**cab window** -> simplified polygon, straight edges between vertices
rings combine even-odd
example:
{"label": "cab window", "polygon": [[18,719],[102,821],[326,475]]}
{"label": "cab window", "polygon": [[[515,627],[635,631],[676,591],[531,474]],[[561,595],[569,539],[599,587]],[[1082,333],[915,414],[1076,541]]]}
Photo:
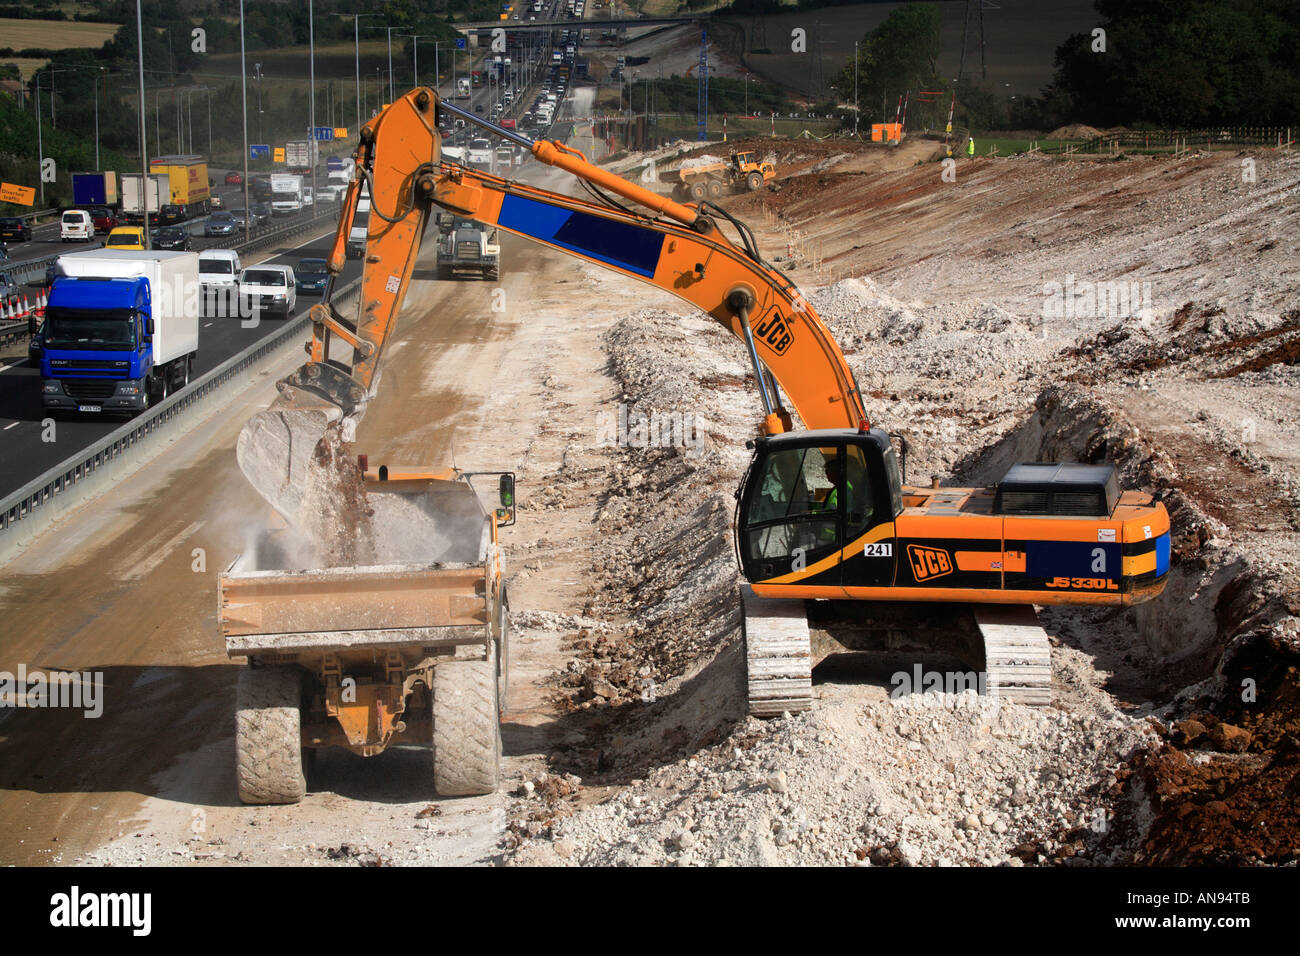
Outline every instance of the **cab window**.
{"label": "cab window", "polygon": [[762,470],[750,501],[746,523],[747,531],[746,549],[750,559],[761,560],[787,556],[799,549],[808,553],[838,544],[838,510],[833,481],[827,474],[827,461],[838,457],[835,448],[824,449],[813,446],[779,450],[767,456],[761,465]]}

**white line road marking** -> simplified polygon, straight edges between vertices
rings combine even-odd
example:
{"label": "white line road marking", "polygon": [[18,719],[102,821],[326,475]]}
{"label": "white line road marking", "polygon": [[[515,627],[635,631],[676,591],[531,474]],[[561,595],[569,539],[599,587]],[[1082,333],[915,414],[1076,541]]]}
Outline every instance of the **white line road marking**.
{"label": "white line road marking", "polygon": [[15,427],[20,423],[16,421],[6,426],[5,426],[3,430],[9,430]]}
{"label": "white line road marking", "polygon": [[204,327],[210,327],[215,323],[211,322],[206,322],[208,323],[205,323]]}

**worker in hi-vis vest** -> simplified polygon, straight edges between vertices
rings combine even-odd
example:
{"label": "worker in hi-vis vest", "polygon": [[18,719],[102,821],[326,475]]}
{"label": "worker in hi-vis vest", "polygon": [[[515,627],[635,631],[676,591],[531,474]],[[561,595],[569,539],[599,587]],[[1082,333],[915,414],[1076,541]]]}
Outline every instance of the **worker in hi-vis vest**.
{"label": "worker in hi-vis vest", "polygon": [[[820,504],[818,510],[826,512],[835,512],[838,508],[838,491],[841,475],[841,464],[839,458],[827,458],[824,463],[824,475],[831,483],[831,487],[826,497]],[[835,539],[837,530],[835,525],[819,529],[819,545],[833,543]],[[854,492],[852,482],[846,482],[847,502],[851,504]]]}
{"label": "worker in hi-vis vest", "polygon": [[967,148],[968,157],[973,158],[975,151],[975,146],[974,142],[973,137],[969,137],[968,140],[968,150]]}

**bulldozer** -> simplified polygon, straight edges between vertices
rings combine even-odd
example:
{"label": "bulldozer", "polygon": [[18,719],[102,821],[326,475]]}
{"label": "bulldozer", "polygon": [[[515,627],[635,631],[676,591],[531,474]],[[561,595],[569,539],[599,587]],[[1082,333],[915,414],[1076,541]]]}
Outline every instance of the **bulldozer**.
{"label": "bulldozer", "polygon": [[675,199],[699,202],[705,199],[717,199],[726,192],[738,193],[758,190],[775,178],[776,171],[773,163],[759,160],[755,151],[733,152],[726,161],[720,160],[713,163],[678,168],[665,173],[664,181],[673,184],[672,194]]}
{"label": "bulldozer", "polygon": [[[234,597],[258,592],[234,567],[224,580],[221,611],[228,652],[260,667],[297,667],[311,679],[264,680],[274,697],[251,693],[241,728],[274,723],[257,744],[294,774],[298,724],[260,711],[288,714],[296,702],[311,746],[338,742],[369,754],[430,713],[436,770],[440,720],[457,727],[485,692],[463,689],[480,678],[456,669],[466,646],[483,678],[505,658],[507,641],[492,632],[504,602],[494,524],[478,533],[458,523],[465,507],[441,508],[439,495],[397,513],[381,478],[364,469],[361,483],[342,452],[376,389],[384,347],[392,338],[425,227],[434,208],[496,228],[666,290],[701,309],[745,345],[763,414],[749,464],[737,490],[735,524],[750,710],[761,717],[813,707],[812,668],[830,653],[867,651],[873,639],[906,637],[923,654],[949,633],[964,635],[993,695],[1035,706],[1051,701],[1050,651],[1033,605],[1131,606],[1160,595],[1169,569],[1170,525],[1164,505],[1143,492],[1120,489],[1116,469],[1109,464],[1023,463],[989,488],[920,488],[905,483],[906,439],[871,423],[852,371],[829,330],[789,277],[765,261],[748,226],[706,198],[688,205],[624,180],[560,142],[528,139],[416,88],[398,98],[364,126],[328,267],[337,276],[363,190],[371,197],[361,290],[356,316],[341,315],[327,292],[311,310],[307,363],[278,383],[279,398],[245,425],[237,447],[244,475],[292,528],[329,527],[315,542],[345,567],[314,575],[279,574],[268,597],[276,613],[250,614]],[[442,161],[438,130],[441,113],[449,113],[528,150],[536,160],[577,177],[594,198],[584,200]],[[447,595],[456,589],[434,572],[461,571],[417,551],[411,602],[425,611],[413,618],[387,592],[389,576],[412,573],[399,566],[347,567],[359,542],[413,537],[420,542],[459,535],[493,544],[474,561],[474,596],[422,601],[416,594]],[[365,727],[335,690],[359,667],[368,681]],[[465,625],[452,606],[471,611],[478,635],[466,645],[437,638]],[[410,648],[395,653],[373,638],[409,627]],[[296,799],[300,789],[245,790],[245,799]],[[339,511],[374,517],[365,527],[333,520]],[[293,658],[267,636],[293,633]]]}

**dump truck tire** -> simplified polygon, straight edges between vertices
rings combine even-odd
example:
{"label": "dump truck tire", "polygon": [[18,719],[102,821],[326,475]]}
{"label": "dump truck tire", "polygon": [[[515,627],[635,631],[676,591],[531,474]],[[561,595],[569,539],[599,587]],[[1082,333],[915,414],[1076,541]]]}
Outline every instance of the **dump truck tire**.
{"label": "dump truck tire", "polygon": [[689,190],[689,195],[691,199],[697,202],[701,201],[706,197],[708,190],[705,184],[701,182],[695,182],[690,185]]}
{"label": "dump truck tire", "polygon": [[435,788],[442,797],[490,794],[498,790],[500,771],[500,725],[498,707],[498,687],[495,654],[491,654],[486,661],[455,661],[436,666],[433,678],[433,764]]}
{"label": "dump truck tire", "polygon": [[711,179],[708,184],[708,193],[709,197],[715,199],[721,197],[723,190],[723,183],[719,180]]}
{"label": "dump truck tire", "polygon": [[762,187],[764,183],[764,179],[761,173],[757,172],[750,172],[747,176],[745,182],[749,191],[756,191]]}
{"label": "dump truck tire", "polygon": [[286,667],[248,668],[240,670],[236,691],[236,756],[238,791],[241,801],[250,804],[283,804],[299,802],[307,792],[302,756],[300,721],[301,675],[296,669]]}

